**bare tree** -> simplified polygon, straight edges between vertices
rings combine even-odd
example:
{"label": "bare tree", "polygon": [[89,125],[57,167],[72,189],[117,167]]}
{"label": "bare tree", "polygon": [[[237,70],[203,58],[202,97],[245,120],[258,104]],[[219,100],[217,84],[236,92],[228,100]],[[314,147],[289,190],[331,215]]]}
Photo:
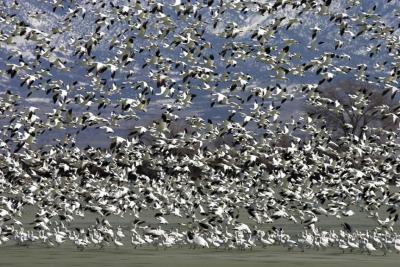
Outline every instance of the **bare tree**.
{"label": "bare tree", "polygon": [[316,92],[312,93],[307,101],[306,112],[314,119],[322,119],[325,126],[333,132],[332,138],[335,139],[351,134],[359,137],[369,128],[376,128],[393,131],[397,131],[397,123],[396,118],[389,114],[396,108],[397,101],[394,95],[389,94],[388,90],[384,90],[371,84],[348,80],[338,82],[319,87]]}

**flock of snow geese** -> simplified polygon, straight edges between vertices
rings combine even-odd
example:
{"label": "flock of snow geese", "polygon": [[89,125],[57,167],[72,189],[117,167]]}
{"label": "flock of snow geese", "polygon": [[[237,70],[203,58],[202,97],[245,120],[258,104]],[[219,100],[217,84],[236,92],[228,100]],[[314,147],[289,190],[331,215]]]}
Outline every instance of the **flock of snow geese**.
{"label": "flock of snow geese", "polygon": [[[385,6],[350,1],[306,0],[243,1],[239,0],[175,1],[108,0],[64,1],[34,1],[3,0],[0,6],[0,53],[4,60],[0,65],[1,90],[0,103],[0,244],[26,246],[40,245],[50,247],[72,244],[78,249],[128,246],[165,248],[176,247],[231,249],[250,249],[257,247],[281,246],[294,250],[334,248],[343,252],[381,253],[400,252],[399,216],[400,196],[400,163],[397,131],[366,123],[359,134],[352,132],[335,139],[323,116],[314,117],[305,113],[286,121],[280,117],[280,108],[298,97],[307,99],[312,104],[341,114],[350,109],[354,115],[341,115],[347,128],[352,129],[353,119],[386,118],[397,124],[400,107],[384,105],[369,106],[373,94],[364,90],[355,91],[351,96],[354,106],[348,107],[320,95],[318,88],[341,75],[383,87],[378,94],[396,101],[400,57],[399,26],[400,8],[397,1],[387,0]],[[88,128],[103,132],[109,136],[109,146],[77,146],[76,141]],[[352,67],[347,45],[358,40],[363,41],[367,50],[357,53],[369,59]],[[311,16],[325,21],[307,30],[310,36],[301,40],[287,38],[309,22]],[[216,118],[205,118],[189,109],[201,99],[206,99],[208,107],[215,111]],[[251,67],[262,70],[274,85],[264,86],[245,70]],[[149,124],[141,124],[140,117],[158,107],[162,115]],[[299,84],[293,89],[283,83],[289,79],[315,77],[317,81]],[[115,130],[129,123],[134,126],[129,135],[120,137]],[[358,218],[369,220],[369,228],[357,227]],[[238,21],[260,21],[250,27],[241,27]],[[330,27],[329,32],[336,37],[330,43],[323,26]],[[49,142],[43,141],[43,136],[53,133],[58,136]],[[336,221],[336,227],[328,228],[323,220]],[[392,13],[381,15],[379,10],[391,7]],[[170,129],[178,123],[182,123],[182,129]],[[308,50],[307,56],[298,52],[300,48]]]}
{"label": "flock of snow geese", "polygon": [[[88,148],[83,152],[76,148],[53,147],[47,152],[27,151],[15,158],[9,155],[2,158],[1,201],[1,242],[27,246],[39,244],[52,247],[70,243],[75,245],[78,249],[116,247],[130,244],[134,247],[151,246],[162,248],[189,246],[193,248],[246,249],[279,245],[292,249],[311,249],[336,248],[344,252],[358,252],[373,253],[377,250],[384,253],[400,251],[400,237],[396,231],[400,194],[395,186],[389,186],[387,181],[371,164],[362,171],[353,167],[347,166],[340,159],[330,166],[322,162],[323,158],[314,158],[321,166],[305,164],[306,151],[282,152],[273,155],[270,171],[263,163],[246,165],[247,159],[256,156],[245,154],[235,157],[236,162],[222,164],[227,156],[195,155],[191,158],[175,156],[161,145],[162,151],[153,152],[137,142],[125,140],[124,146],[110,150]],[[365,214],[373,219],[376,226],[366,230],[355,229],[352,225],[352,217],[357,213]],[[146,157],[153,158],[154,169],[158,170],[156,179],[143,174],[138,174],[137,167],[143,165]],[[331,229],[318,226],[321,216],[339,219],[339,228]],[[300,225],[299,233],[286,233],[284,227],[290,225]],[[221,167],[209,167],[208,160],[221,161]],[[216,154],[230,153],[226,148],[218,150]],[[281,153],[285,153],[285,159],[279,159]],[[386,211],[387,217],[381,217]]]}

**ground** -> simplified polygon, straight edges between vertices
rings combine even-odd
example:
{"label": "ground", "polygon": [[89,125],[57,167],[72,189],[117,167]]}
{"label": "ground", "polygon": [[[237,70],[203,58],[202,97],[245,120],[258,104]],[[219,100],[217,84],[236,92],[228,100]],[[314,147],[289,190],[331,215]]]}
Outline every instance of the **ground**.
{"label": "ground", "polygon": [[[93,267],[122,266],[205,267],[234,267],[239,266],[288,267],[292,266],[323,267],[339,266],[344,267],[372,267],[399,266],[400,255],[393,252],[384,257],[382,251],[378,251],[371,255],[347,252],[343,254],[338,248],[331,248],[324,250],[306,249],[304,253],[298,250],[290,251],[280,246],[275,246],[264,248],[258,247],[252,250],[241,251],[237,249],[229,250],[211,248],[207,249],[191,249],[187,247],[180,248],[176,247],[166,249],[150,247],[145,247],[134,249],[128,237],[124,242],[125,246],[118,248],[112,246],[102,249],[91,247],[79,252],[71,242],[67,242],[60,247],[47,248],[40,244],[36,244],[29,247],[22,247],[8,244],[0,246],[0,267],[33,267],[40,266],[71,267],[76,266]],[[354,207],[350,207],[355,211],[355,216],[340,218],[321,216],[318,224],[321,230],[342,229],[342,222],[349,222],[355,229],[362,230],[371,229],[377,224],[374,220]],[[272,224],[259,225],[258,227],[267,230],[273,226],[282,227],[290,234],[295,234],[304,229],[304,225],[280,219]],[[123,218],[109,215],[108,219],[114,226],[121,225],[125,231],[129,231],[133,217],[127,214]],[[86,217],[76,221],[69,227],[87,227],[95,222],[96,214],[88,213]],[[27,226],[31,226],[36,210],[27,208],[21,221]],[[156,222],[152,211],[141,212],[141,218],[152,224]],[[165,228],[174,229],[178,226],[176,217],[171,215],[166,217],[170,222]],[[241,211],[240,219],[254,228],[254,221],[249,220],[247,212]],[[399,232],[399,228],[397,224],[394,231]],[[380,210],[383,215],[384,210]]]}
{"label": "ground", "polygon": [[25,247],[7,246],[0,249],[0,266],[18,267],[54,266],[58,267],[69,266],[105,266],[173,266],[207,267],[216,266],[220,267],[253,266],[276,267],[305,266],[309,267],[316,266],[339,266],[370,267],[398,266],[400,259],[400,255],[394,253],[384,256],[380,252],[371,256],[358,253],[348,253],[342,254],[338,249],[331,249],[323,251],[308,250],[304,253],[297,251],[288,252],[285,248],[277,247],[260,248],[250,251],[203,249],[173,248],[157,250],[153,248],[142,248],[134,249],[130,246],[122,248],[108,248],[104,250],[88,249],[82,252],[78,251],[72,247],[49,248],[37,247]]}

